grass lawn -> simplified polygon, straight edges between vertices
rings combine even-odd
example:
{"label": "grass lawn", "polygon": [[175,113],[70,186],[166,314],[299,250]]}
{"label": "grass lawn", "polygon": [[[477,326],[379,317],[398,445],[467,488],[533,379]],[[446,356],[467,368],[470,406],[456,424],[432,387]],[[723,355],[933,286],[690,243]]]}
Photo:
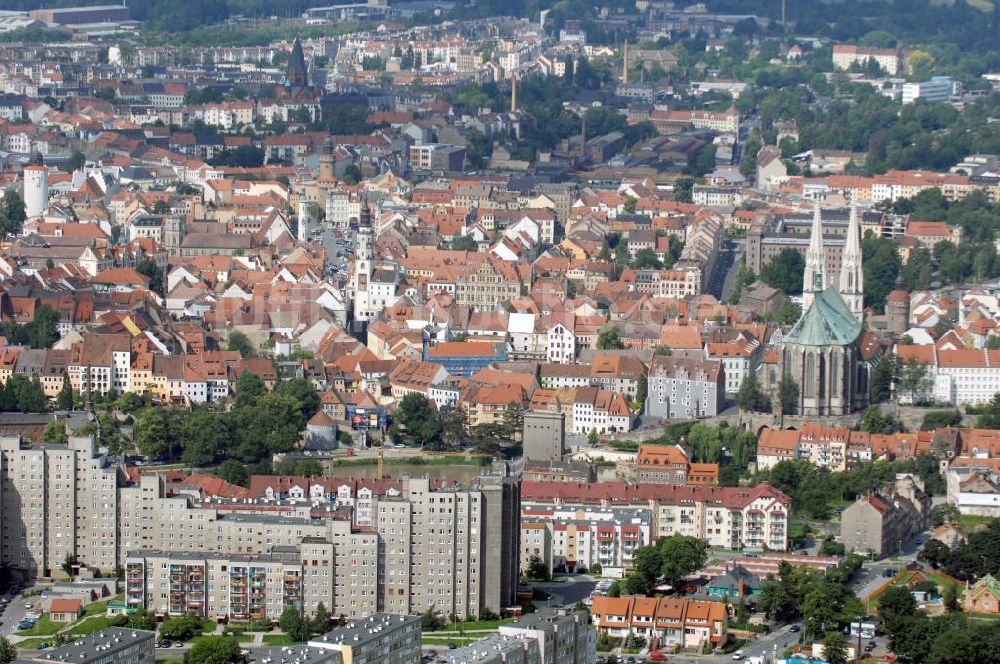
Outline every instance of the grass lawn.
{"label": "grass lawn", "polygon": [[290,636],[282,634],[265,634],[263,637],[263,644],[270,646],[284,646],[293,645],[300,642],[295,641]]}
{"label": "grass lawn", "polygon": [[84,616],[91,616],[105,614],[109,603],[106,599],[105,601],[95,602],[88,605],[84,608]]}
{"label": "grass lawn", "polygon": [[971,515],[960,515],[958,522],[960,528],[967,533],[987,525],[993,520],[989,517]]}
{"label": "grass lawn", "polygon": [[81,636],[88,635],[101,630],[105,629],[110,626],[110,618],[102,615],[98,615],[84,619],[76,624],[69,630],[69,634],[76,636]]}
{"label": "grass lawn", "polygon": [[455,643],[459,648],[470,644],[480,639],[482,637],[443,637],[439,638],[431,637],[421,637],[422,645],[447,646],[451,643]]}
{"label": "grass lawn", "polygon": [[46,638],[34,638],[32,639],[26,639],[15,644],[17,648],[32,650],[36,649],[37,645],[44,642],[50,642],[50,639]]}
{"label": "grass lawn", "polygon": [[46,636],[54,634],[68,624],[66,623],[51,621],[49,613],[43,613],[34,626],[28,630],[18,631],[17,634],[21,636]]}
{"label": "grass lawn", "polygon": [[[242,634],[240,635],[227,635],[227,638],[235,638],[240,643],[251,643],[253,640],[253,635],[249,634]],[[191,645],[197,644],[200,641],[208,639],[221,638],[214,635],[204,635],[202,636],[198,636],[191,640]]]}
{"label": "grass lawn", "polygon": [[453,623],[449,623],[445,630],[458,631],[459,628],[467,630],[496,630],[500,625],[512,622],[511,618],[491,621],[482,620]]}
{"label": "grass lawn", "polygon": [[[952,584],[956,590],[956,595],[960,600],[964,594],[964,585],[956,582],[930,569],[924,569],[921,573],[929,580],[937,584],[942,594],[945,587]],[[913,577],[915,573],[911,571],[903,571],[894,578],[892,582],[892,586],[906,585]],[[870,611],[877,610],[880,595],[869,600],[868,605]]]}

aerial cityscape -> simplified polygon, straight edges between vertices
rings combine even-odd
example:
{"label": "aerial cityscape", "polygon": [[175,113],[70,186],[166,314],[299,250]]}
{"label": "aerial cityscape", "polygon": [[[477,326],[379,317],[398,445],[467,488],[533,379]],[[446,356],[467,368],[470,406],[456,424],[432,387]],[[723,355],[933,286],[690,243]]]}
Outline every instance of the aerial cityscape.
{"label": "aerial cityscape", "polygon": [[1000,0],[368,0],[336,5],[319,0],[3,0],[0,4],[0,664],[718,664],[1000,664]]}

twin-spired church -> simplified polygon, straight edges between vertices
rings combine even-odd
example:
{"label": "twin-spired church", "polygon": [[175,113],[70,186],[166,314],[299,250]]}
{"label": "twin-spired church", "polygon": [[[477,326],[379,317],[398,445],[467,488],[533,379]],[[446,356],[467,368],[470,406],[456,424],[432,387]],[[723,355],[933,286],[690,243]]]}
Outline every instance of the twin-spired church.
{"label": "twin-spired church", "polygon": [[808,417],[846,415],[866,407],[868,399],[868,366],[862,355],[864,310],[863,305],[864,285],[860,236],[860,223],[856,208],[852,206],[839,275],[828,275],[819,202],[816,202],[804,275],[802,316],[780,343],[777,355],[777,373],[769,382],[774,390],[772,401],[775,414],[781,415],[781,404],[777,394],[777,377],[790,376],[799,387],[798,408],[793,414]]}

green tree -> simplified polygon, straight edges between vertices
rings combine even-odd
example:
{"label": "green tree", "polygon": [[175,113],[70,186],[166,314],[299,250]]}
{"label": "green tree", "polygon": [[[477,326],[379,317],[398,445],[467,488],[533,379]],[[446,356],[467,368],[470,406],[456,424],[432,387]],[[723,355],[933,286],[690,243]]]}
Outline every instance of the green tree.
{"label": "green tree", "polygon": [[226,664],[230,662],[237,662],[241,660],[240,646],[236,638],[227,636],[206,636],[196,641],[186,654],[184,662],[192,664]]}
{"label": "green tree", "polygon": [[892,385],[895,380],[898,365],[897,360],[895,355],[891,353],[886,353],[875,366],[872,372],[869,389],[871,403],[881,403],[887,401],[891,396]]}
{"label": "green tree", "polygon": [[256,357],[256,351],[247,336],[242,332],[238,330],[232,330],[229,335],[227,346],[227,351],[238,351],[243,358],[249,358]]}
{"label": "green tree", "polygon": [[921,401],[933,387],[933,380],[928,364],[911,357],[901,364],[897,372],[897,389],[900,394],[906,395],[911,402]]}
{"label": "green tree", "polygon": [[313,416],[318,410],[320,406],[320,402],[312,382],[304,378],[293,378],[293,379],[281,381],[274,389],[274,394],[288,396],[295,400],[303,416],[307,420]]}
{"label": "green tree", "polygon": [[43,432],[43,440],[45,444],[50,445],[56,444],[61,445],[66,444],[68,440],[65,426],[62,422],[56,421],[47,424]]}
{"label": "green tree", "polygon": [[308,620],[304,619],[299,612],[294,606],[288,606],[282,613],[279,619],[279,628],[294,641],[299,642],[307,640],[311,635],[311,627]]}
{"label": "green tree", "polygon": [[300,439],[300,432],[304,430],[307,419],[301,405],[292,395],[276,393],[267,393],[262,395],[251,405],[238,407],[234,412],[234,420],[240,424],[235,429],[235,451],[237,458],[247,463],[256,463],[274,454],[288,452],[292,450]]}
{"label": "green tree", "polygon": [[953,504],[945,502],[933,507],[931,511],[931,516],[932,524],[936,527],[949,522],[957,522],[961,514],[957,506]]}
{"label": "green tree", "polygon": [[654,350],[654,355],[663,356],[672,356],[673,352],[671,347],[667,345],[657,345]]}
{"label": "green tree", "polygon": [[20,233],[23,223],[26,219],[24,201],[20,194],[16,191],[12,189],[6,189],[0,197],[0,238],[10,234],[15,235]]}
{"label": "green tree", "polygon": [[442,630],[446,625],[446,621],[441,615],[437,607],[431,605],[421,616],[421,628],[422,632],[433,632]]}
{"label": "green tree", "polygon": [[642,373],[637,382],[637,386],[635,402],[639,404],[644,404],[647,398],[648,386],[648,380],[646,374]]}
{"label": "green tree", "polygon": [[680,588],[687,576],[704,565],[706,556],[706,546],[705,542],[697,538],[679,535],[662,538],[657,545],[662,564],[660,571],[666,582],[676,590]]}
{"label": "green tree", "polygon": [[591,429],[588,433],[587,439],[589,446],[596,446],[599,442],[600,439],[596,429]]}
{"label": "green tree", "polygon": [[898,251],[894,242],[886,237],[876,237],[869,231],[862,241],[864,283],[864,305],[874,307],[879,311],[883,310],[887,295],[895,288],[895,283],[900,271],[901,261]]}
{"label": "green tree", "polygon": [[330,611],[328,610],[323,602],[319,602],[315,612],[310,621],[310,627],[312,632],[316,634],[321,634],[327,632],[330,628],[333,617]]}
{"label": "green tree", "polygon": [[151,291],[160,294],[164,294],[164,287],[163,272],[153,259],[147,258],[136,265],[135,271],[145,276],[150,279],[149,287]]}
{"label": "green tree", "polygon": [[693,201],[693,187],[695,183],[694,179],[690,177],[680,177],[674,183],[674,200],[678,202],[691,204]]}
{"label": "green tree", "polygon": [[475,239],[470,235],[461,235],[453,237],[450,243],[450,249],[457,251],[478,252],[478,245]]}
{"label": "green tree", "polygon": [[786,248],[781,251],[769,264],[762,269],[760,277],[762,281],[773,287],[781,290],[790,295],[802,294],[805,263],[801,255],[796,249]]}
{"label": "green tree", "polygon": [[830,631],[825,636],[823,640],[823,650],[824,660],[830,664],[847,664],[848,660],[848,653],[846,640],[843,634],[838,631]]}
{"label": "green tree", "polygon": [[441,432],[441,426],[433,411],[426,396],[418,393],[407,393],[400,402],[394,415],[394,419],[391,429],[392,437],[396,440],[401,440],[410,445],[422,447],[426,445],[433,445],[440,440]]}
{"label": "green tree", "polygon": [[4,385],[4,410],[14,410],[25,413],[39,413],[48,410],[48,401],[37,375],[30,379],[25,374],[13,373]]}
{"label": "green tree", "polygon": [[951,410],[933,411],[926,414],[923,418],[920,427],[920,431],[933,431],[939,428],[959,426],[962,422],[962,415],[957,409]]}
{"label": "green tree", "polygon": [[136,446],[141,454],[152,460],[170,460],[175,458],[177,454],[175,434],[176,416],[171,409],[148,407],[140,412],[134,427]]}
{"label": "green tree", "polygon": [[623,349],[625,346],[619,335],[619,331],[617,326],[608,324],[599,329],[596,345],[598,349],[603,350]]}
{"label": "green tree", "polygon": [[18,658],[17,649],[6,636],[0,635],[0,664],[11,664]]}
{"label": "green tree", "polygon": [[893,632],[898,626],[901,621],[915,613],[917,608],[917,604],[908,587],[904,585],[895,585],[889,587],[880,595],[879,600],[878,612],[879,616],[884,622],[888,631]]}
{"label": "green tree", "polygon": [[742,153],[742,157],[739,169],[741,174],[745,177],[749,177],[755,173],[757,155],[763,146],[760,134],[755,130],[744,143]]}
{"label": "green tree", "polygon": [[859,427],[861,431],[879,434],[891,434],[900,431],[902,427],[901,423],[892,415],[887,413],[883,413],[877,404],[872,404],[866,410]]}
{"label": "green tree", "polygon": [[179,420],[177,428],[177,436],[183,448],[181,455],[182,462],[193,467],[206,467],[214,464],[223,458],[233,437],[233,430],[228,415],[200,410],[184,414]]}
{"label": "green tree", "polygon": [[530,580],[541,581],[547,581],[551,578],[550,571],[547,564],[537,555],[532,555],[529,559],[527,569],[525,573],[526,578]]}
{"label": "green tree", "polygon": [[298,462],[297,463],[295,469],[297,475],[308,477],[318,477],[324,475],[323,467],[317,460],[303,460]]}
{"label": "green tree", "polygon": [[799,392],[799,388],[797,384],[791,376],[786,374],[780,379],[778,387],[778,397],[782,413],[792,415],[797,414],[798,408]]}
{"label": "green tree", "polygon": [[652,248],[646,247],[637,251],[632,265],[637,269],[659,269],[663,267],[663,263],[661,262]]}
{"label": "green tree", "polygon": [[749,372],[744,378],[740,386],[737,396],[737,403],[740,409],[749,412],[759,412],[767,409],[769,402],[766,395],[760,387],[756,372]]}
{"label": "green tree", "polygon": [[73,390],[69,380],[68,376],[64,375],[63,383],[56,400],[56,409],[62,411],[68,411],[73,410],[74,396]]}
{"label": "green tree", "polygon": [[358,184],[363,178],[363,173],[357,165],[352,163],[345,168],[342,174],[341,178],[344,183],[351,186]]}
{"label": "green tree", "polygon": [[216,468],[213,474],[231,484],[245,487],[249,484],[250,474],[248,469],[244,464],[232,459],[221,462]]}
{"label": "green tree", "polygon": [[621,596],[622,589],[621,588],[621,581],[614,581],[609,588],[607,592],[607,596],[611,598],[617,598]]}
{"label": "green tree", "polygon": [[267,393],[267,388],[259,376],[246,370],[245,370],[238,376],[236,387],[236,406],[239,407],[253,404],[258,398]]}
{"label": "green tree", "polygon": [[67,553],[64,558],[60,566],[63,572],[69,577],[74,576],[75,569],[78,565],[78,561],[76,555],[71,553]]}
{"label": "green tree", "polygon": [[955,584],[949,583],[944,586],[942,597],[942,601],[947,612],[952,613],[956,613],[961,610],[961,606],[958,600],[957,591]]}

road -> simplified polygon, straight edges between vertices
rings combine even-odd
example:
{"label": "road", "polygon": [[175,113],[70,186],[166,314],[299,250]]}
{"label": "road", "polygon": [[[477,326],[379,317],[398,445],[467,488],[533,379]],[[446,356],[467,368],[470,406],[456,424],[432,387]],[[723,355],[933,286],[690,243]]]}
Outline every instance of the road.
{"label": "road", "polygon": [[735,275],[738,270],[739,260],[743,246],[742,242],[735,240],[724,240],[720,250],[716,265],[710,281],[708,291],[720,301],[725,301],[728,297],[727,289],[731,290],[735,279]]}
{"label": "road", "polygon": [[596,586],[598,579],[585,575],[566,575],[559,578],[565,578],[566,582],[548,583],[533,583],[532,587],[537,587],[555,596],[548,604],[554,606],[572,606],[590,596]]}

